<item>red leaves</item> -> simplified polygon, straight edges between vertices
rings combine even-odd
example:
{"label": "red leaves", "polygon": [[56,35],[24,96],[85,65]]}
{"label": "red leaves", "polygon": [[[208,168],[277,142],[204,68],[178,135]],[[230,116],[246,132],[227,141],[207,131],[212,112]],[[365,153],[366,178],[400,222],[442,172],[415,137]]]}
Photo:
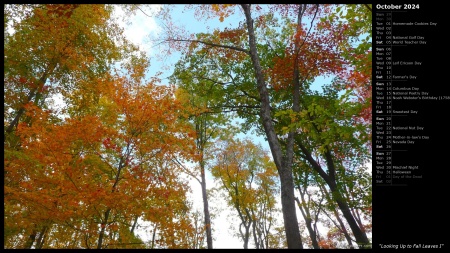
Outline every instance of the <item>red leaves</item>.
{"label": "red leaves", "polygon": [[114,150],[115,152],[120,153],[121,151],[121,147],[120,147],[111,141],[111,138],[108,137],[104,139],[103,142],[102,141],[104,147],[108,150]]}
{"label": "red leaves", "polygon": [[218,34],[220,39],[223,40],[229,40],[234,43],[238,43],[236,42],[240,41],[240,37],[244,34],[244,31],[241,29],[226,29],[226,30],[221,32]]}
{"label": "red leaves", "polygon": [[107,148],[111,148],[112,145],[111,140],[109,137],[107,138],[105,138],[102,143],[103,143],[104,147]]}
{"label": "red leaves", "polygon": [[33,187],[31,183],[27,181],[22,181],[21,183],[20,181],[20,186],[24,189],[29,190],[33,189]]}
{"label": "red leaves", "polygon": [[300,28],[291,36],[290,41],[284,52],[284,56],[277,56],[272,59],[273,67],[266,72],[270,78],[270,82],[275,90],[285,89],[291,86],[294,75],[294,67],[298,70],[302,80],[313,80],[317,77],[341,73],[346,67],[348,63],[341,56],[341,51],[339,46],[345,39],[338,28],[328,23],[326,25],[319,23],[322,27],[321,33],[307,30]]}
{"label": "red leaves", "polygon": [[166,199],[169,197],[170,193],[170,191],[164,191],[162,194],[162,196]]}
{"label": "red leaves", "polygon": [[284,89],[288,87],[292,84],[293,72],[293,61],[292,57],[286,57],[282,58],[280,57],[276,57],[272,60],[273,62],[273,68],[267,71],[269,73],[271,80],[270,84],[271,83],[275,90],[277,91],[280,89]]}
{"label": "red leaves", "polygon": [[20,83],[25,84],[28,80],[26,78],[22,77],[20,77],[19,80]]}
{"label": "red leaves", "polygon": [[63,16],[67,18],[70,18],[73,12],[79,5],[80,4],[46,4],[46,7],[48,11],[48,15],[55,15],[59,17]]}
{"label": "red leaves", "polygon": [[336,249],[335,243],[332,240],[328,239],[324,239],[326,240],[320,240],[318,243],[319,247],[322,249]]}

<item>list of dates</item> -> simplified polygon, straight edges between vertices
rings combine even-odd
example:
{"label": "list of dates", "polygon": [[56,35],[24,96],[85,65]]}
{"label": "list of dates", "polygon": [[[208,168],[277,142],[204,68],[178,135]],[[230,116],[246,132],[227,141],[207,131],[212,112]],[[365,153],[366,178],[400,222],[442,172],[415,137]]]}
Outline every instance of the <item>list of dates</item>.
{"label": "list of dates", "polygon": [[435,60],[442,56],[440,41],[442,37],[442,25],[433,15],[421,15],[424,11],[419,4],[377,4],[373,17],[373,99],[373,134],[374,155],[373,168],[374,176],[373,183],[378,186],[405,186],[419,184],[431,175],[428,170],[435,170],[439,168],[430,168],[430,159],[442,159],[442,157],[433,157],[433,149],[435,155],[442,154],[437,140],[448,138],[448,133],[442,131],[442,125],[450,113],[450,94],[442,87],[448,85],[448,81],[437,77],[446,73],[438,73],[440,61]]}

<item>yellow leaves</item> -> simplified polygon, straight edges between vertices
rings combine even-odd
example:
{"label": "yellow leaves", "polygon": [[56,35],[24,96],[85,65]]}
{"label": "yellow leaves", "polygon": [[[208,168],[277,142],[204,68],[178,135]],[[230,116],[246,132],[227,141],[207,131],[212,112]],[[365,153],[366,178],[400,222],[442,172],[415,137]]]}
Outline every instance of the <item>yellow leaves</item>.
{"label": "yellow leaves", "polygon": [[211,6],[212,10],[215,14],[219,16],[219,21],[223,23],[224,19],[234,13],[235,12],[228,7],[231,7],[235,5],[233,4],[212,4]]}
{"label": "yellow leaves", "polygon": [[213,10],[213,11],[218,12],[219,12],[219,8],[220,8],[218,4],[212,4],[211,6]]}
{"label": "yellow leaves", "polygon": [[112,126],[110,125],[115,125],[118,118],[118,108],[116,104],[109,97],[105,96],[101,96],[99,100],[99,104],[98,105],[100,109],[101,107],[100,113],[100,117],[104,123],[105,122],[107,125]]}
{"label": "yellow leaves", "polygon": [[[45,8],[36,8],[33,26],[24,21],[22,31],[16,30],[17,39],[5,51],[9,58],[22,62],[29,69],[36,65],[36,70],[57,65],[54,69],[49,69],[52,87],[63,96],[70,113],[56,122],[54,112],[43,110],[31,102],[25,105],[24,121],[20,123],[16,135],[21,150],[8,150],[5,154],[5,208],[9,228],[24,231],[25,225],[17,224],[41,225],[41,221],[50,221],[56,225],[48,239],[55,245],[67,246],[57,241],[69,233],[76,246],[82,242],[82,236],[90,237],[85,244],[94,243],[93,235],[98,232],[98,220],[110,207],[112,216],[101,223],[108,224],[111,231],[118,232],[128,231],[129,227],[117,225],[129,223],[128,217],[140,216],[143,211],[156,210],[159,217],[150,217],[164,225],[169,225],[168,213],[173,217],[179,217],[190,208],[185,205],[187,186],[179,177],[179,172],[170,161],[176,155],[188,159],[193,156],[195,133],[187,121],[179,120],[187,117],[186,111],[191,110],[185,106],[181,95],[176,98],[174,86],[159,86],[152,83],[143,83],[148,64],[145,59],[132,58],[128,63],[126,75],[107,73],[111,57],[119,55],[120,50],[111,42],[118,37],[108,37],[112,32],[105,24],[108,13],[103,5],[81,5],[73,11],[66,5],[51,5],[46,13]],[[25,68],[7,73],[7,80],[16,79],[10,82],[9,100],[27,101],[23,98],[28,95],[15,90],[30,90],[31,74]],[[26,237],[30,235],[18,233],[18,237]],[[36,29],[28,31],[27,25]],[[111,224],[112,219],[116,219],[118,223]],[[41,78],[42,72],[38,75],[35,79]]]}

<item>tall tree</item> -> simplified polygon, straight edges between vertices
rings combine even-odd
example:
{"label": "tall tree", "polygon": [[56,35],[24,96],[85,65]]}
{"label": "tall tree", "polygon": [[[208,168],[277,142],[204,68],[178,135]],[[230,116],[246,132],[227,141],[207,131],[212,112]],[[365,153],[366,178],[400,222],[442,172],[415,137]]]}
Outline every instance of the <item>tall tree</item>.
{"label": "tall tree", "polygon": [[[177,97],[187,108],[191,108],[191,111],[189,115],[189,121],[195,129],[196,156],[199,171],[191,171],[179,161],[178,162],[181,167],[193,178],[200,183],[202,192],[205,231],[206,235],[207,246],[208,250],[213,248],[213,243],[211,223],[211,216],[209,211],[209,207],[206,182],[206,165],[208,158],[208,149],[220,132],[219,124],[224,123],[224,117],[222,114],[216,113],[208,109],[208,100],[206,100],[199,94],[190,90],[193,81],[189,75],[184,77],[178,82],[179,86],[177,90]],[[200,179],[198,175],[196,172],[200,172]]]}
{"label": "tall tree", "polygon": [[[122,48],[116,45],[115,41],[119,43],[126,42],[120,34],[120,30],[115,23],[110,23],[111,6],[95,5],[72,5],[37,4],[33,5],[5,5],[5,73],[4,77],[5,89],[5,105],[4,109],[5,125],[4,140],[6,157],[16,157],[21,155],[19,136],[14,132],[21,122],[31,124],[36,113],[56,124],[59,120],[56,116],[58,112],[45,111],[43,116],[38,108],[46,109],[50,107],[47,98],[57,94],[61,94],[78,86],[84,80],[104,74],[114,60],[121,58],[125,52],[132,52],[134,48],[124,44]],[[33,232],[24,247],[31,247],[35,238],[42,245],[48,230],[45,225],[38,236]],[[5,179],[13,184],[17,184],[11,176],[10,171],[5,170]]]}
{"label": "tall tree", "polygon": [[187,183],[180,180],[173,158],[178,157],[188,160],[193,158],[193,128],[183,120],[185,108],[174,97],[174,87],[157,85],[144,79],[147,63],[142,59],[134,57],[123,64],[127,71],[126,75],[105,73],[99,78],[93,78],[83,83],[95,88],[96,103],[88,103],[84,106],[79,106],[83,99],[70,99],[81,87],[66,90],[63,94],[68,96],[67,115],[62,119],[52,110],[44,109],[34,103],[27,103],[24,107],[24,117],[28,120],[18,123],[14,133],[20,145],[5,152],[5,229],[8,233],[5,242],[8,247],[40,248],[44,247],[71,248],[75,247],[94,248],[117,248],[143,244],[133,233],[139,218],[159,224],[161,234],[172,241],[164,241],[164,247],[186,247],[190,241],[176,234],[194,233],[188,218],[189,205],[186,201]]}
{"label": "tall tree", "polygon": [[[297,114],[300,110],[300,94],[304,82],[324,73],[334,73],[341,69],[338,64],[344,64],[338,56],[337,46],[343,44],[343,39],[339,35],[339,27],[326,26],[328,37],[322,36],[316,33],[310,34],[303,28],[302,21],[303,15],[310,15],[313,19],[319,11],[318,6],[294,5],[273,7],[272,10],[277,10],[281,13],[294,14],[295,23],[290,23],[286,30],[291,32],[292,36],[288,41],[281,55],[276,51],[272,53],[272,59],[278,60],[267,67],[267,59],[262,58],[264,51],[268,51],[271,46],[277,47],[280,43],[274,45],[272,40],[265,45],[259,46],[258,41],[271,35],[265,31],[270,23],[270,15],[262,15],[254,22],[250,5],[240,5],[246,19],[243,25],[235,29],[227,29],[223,31],[216,31],[210,36],[203,34],[199,34],[196,39],[184,39],[169,37],[168,40],[182,42],[188,41],[193,43],[190,48],[191,51],[193,46],[203,46],[199,52],[204,52],[208,57],[213,57],[212,51],[217,55],[224,55],[224,59],[216,60],[222,66],[227,63],[247,61],[249,65],[243,65],[251,68],[254,75],[242,85],[235,80],[231,71],[232,67],[224,67],[223,71],[228,77],[223,77],[240,87],[234,90],[244,93],[244,97],[252,98],[257,107],[245,105],[241,107],[248,109],[259,109],[259,121],[266,136],[280,176],[282,196],[283,216],[285,220],[286,235],[288,239],[288,247],[298,248],[302,247],[295,210],[292,174],[292,165],[295,129],[290,129],[286,141],[282,145],[274,125],[273,96],[269,96],[268,82],[276,89],[289,89],[294,96],[290,98],[291,110]],[[199,8],[215,13],[222,19],[233,11],[229,5],[213,5],[210,10],[203,6]],[[256,28],[260,28],[261,39],[256,38],[258,32]],[[253,83],[253,87],[247,90],[244,87]],[[281,69],[277,69],[278,66],[293,66]],[[217,83],[228,83],[224,80],[216,80]],[[262,8],[255,6],[256,11]],[[238,104],[233,108],[240,108]]]}
{"label": "tall tree", "polygon": [[[294,123],[290,124],[288,128],[294,128],[299,130],[296,140],[296,144],[299,148],[298,155],[313,168],[316,173],[322,178],[329,188],[334,202],[336,202],[344,217],[348,223],[360,247],[369,247],[369,242],[367,236],[361,224],[359,224],[356,216],[352,214],[350,203],[350,199],[345,197],[345,186],[351,184],[354,179],[352,174],[357,172],[358,167],[362,167],[370,160],[370,151],[366,145],[369,137],[364,124],[358,124],[354,118],[360,110],[361,104],[354,102],[348,101],[348,94],[344,95],[339,99],[339,90],[332,86],[324,86],[324,94],[320,95],[316,92],[310,95],[304,95],[305,109],[300,112],[300,119]],[[365,176],[363,170],[357,173]],[[361,193],[362,197],[367,195],[367,192]],[[365,202],[365,205],[370,205],[370,203]],[[366,188],[370,193],[370,189]]]}
{"label": "tall tree", "polygon": [[[240,5],[246,19],[237,28],[217,30],[209,34],[197,34],[195,38],[167,37],[168,41],[181,43],[190,42],[186,59],[179,67],[194,72],[197,79],[212,80],[221,87],[226,101],[218,100],[217,107],[230,108],[237,111],[238,115],[247,119],[247,126],[255,123],[268,140],[280,177],[282,196],[283,215],[289,247],[301,247],[295,213],[295,207],[293,191],[292,168],[295,147],[307,154],[316,152],[316,150],[301,149],[298,140],[299,129],[294,122],[310,120],[304,112],[305,108],[313,108],[312,100],[303,97],[316,77],[327,75],[339,76],[352,67],[352,62],[345,57],[351,44],[349,29],[354,26],[328,18],[337,8],[332,5],[288,5],[267,7],[273,12],[287,15],[285,23],[280,26],[273,14],[264,14],[253,19],[252,12],[262,13],[262,7],[255,5]],[[197,7],[205,13],[213,13],[223,19],[234,12],[235,7],[227,5],[214,5],[209,7],[202,6]],[[365,245],[370,243],[357,226],[353,226],[358,243]],[[331,153],[327,153],[327,159],[330,171],[334,171]],[[302,20],[304,16],[310,18],[305,25]],[[352,110],[357,116],[360,111]],[[325,145],[318,152],[323,153]],[[271,28],[279,25],[281,29]],[[290,117],[279,117],[284,114]],[[210,94],[210,98],[217,97]],[[351,220],[352,216],[346,216]]]}
{"label": "tall tree", "polygon": [[113,62],[123,58],[125,54],[137,49],[128,43],[121,34],[121,30],[116,23],[110,21],[113,6],[99,5],[82,5],[74,4],[64,5],[50,4],[42,5],[29,5],[27,10],[23,12],[13,11],[17,7],[10,5],[4,6],[9,14],[8,30],[13,30],[5,38],[5,121],[5,135],[14,131],[25,112],[24,105],[31,102],[41,107],[46,105],[45,99],[57,93],[62,94],[85,83],[82,81],[91,78],[97,78],[111,68]]}
{"label": "tall tree", "polygon": [[225,191],[228,199],[229,204],[238,214],[240,220],[239,233],[244,243],[244,248],[248,248],[249,242],[252,236],[256,248],[268,248],[273,246],[269,242],[269,237],[272,232],[273,218],[275,207],[275,182],[274,178],[276,177],[274,164],[260,146],[255,145],[249,139],[243,141],[231,139],[216,142],[215,159],[211,170],[213,175]]}

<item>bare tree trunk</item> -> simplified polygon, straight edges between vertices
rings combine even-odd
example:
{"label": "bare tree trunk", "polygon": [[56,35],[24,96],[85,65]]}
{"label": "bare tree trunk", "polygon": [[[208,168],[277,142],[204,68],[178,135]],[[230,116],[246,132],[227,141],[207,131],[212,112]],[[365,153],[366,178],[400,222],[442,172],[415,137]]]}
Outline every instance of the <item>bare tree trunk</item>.
{"label": "bare tree trunk", "polygon": [[[312,226],[312,220],[310,214],[311,213],[307,210],[303,210],[307,208],[304,208],[302,207],[300,202],[298,198],[295,198],[295,199],[300,210],[305,220],[306,226],[310,235],[311,242],[314,249],[318,249],[320,248],[318,244],[317,237],[317,236]],[[302,200],[303,201],[304,201],[303,197]]]}
{"label": "bare tree trunk", "polygon": [[346,238],[348,245],[349,243],[349,248],[354,249],[354,247],[352,243],[352,240],[349,234],[345,225],[339,215],[337,211],[335,210],[334,209],[334,214],[340,226],[345,238]]}
{"label": "bare tree trunk", "polygon": [[136,227],[139,216],[136,216],[134,219],[134,221],[132,227],[130,231],[131,234],[134,234],[134,231]]}
{"label": "bare tree trunk", "polygon": [[211,228],[211,223],[207,196],[206,185],[206,181],[204,164],[202,161],[201,166],[201,178],[202,196],[203,200],[205,225],[207,241],[207,248],[209,249],[213,249],[212,235]]}
{"label": "bare tree trunk", "polygon": [[350,227],[354,236],[359,247],[364,248],[369,247],[370,243],[368,239],[366,234],[361,230],[352,214],[348,205],[337,186],[336,179],[336,172],[332,158],[330,152],[328,151],[325,152],[325,158],[327,163],[328,175],[314,159],[311,154],[299,140],[297,143],[301,150],[304,155],[305,159],[309,162],[312,167],[324,180],[330,189],[332,198],[337,204],[343,215]]}
{"label": "bare tree trunk", "polygon": [[104,220],[101,224],[101,229],[99,235],[98,243],[97,245],[97,249],[101,249],[102,247],[103,239],[106,227],[106,226],[109,216],[111,210],[109,207],[106,212],[104,214]]}
{"label": "bare tree trunk", "polygon": [[46,236],[49,229],[49,227],[48,226],[44,226],[41,231],[40,230],[39,236],[37,240],[36,247],[34,248],[38,249],[42,249],[43,245],[45,241]]}
{"label": "bare tree trunk", "polygon": [[[261,101],[261,106],[260,115],[273,158],[279,173],[281,188],[281,200],[284,223],[287,243],[289,248],[295,249],[296,248],[301,249],[303,247],[299,230],[294,197],[294,188],[292,172],[293,147],[288,146],[293,145],[293,141],[289,141],[286,150],[286,157],[284,156],[276,133],[272,121],[269,95],[265,81],[256,47],[256,38],[253,26],[253,20],[250,11],[250,7],[247,3],[241,5],[245,15],[249,39],[250,54],[254,70]],[[293,137],[293,133],[289,133],[288,139]]]}
{"label": "bare tree trunk", "polygon": [[205,146],[210,136],[208,136],[206,132],[207,128],[207,123],[204,115],[201,115],[197,120],[196,124],[197,140],[197,147],[201,155],[199,163],[201,172],[201,178],[200,182],[202,191],[202,195],[204,212],[204,222],[206,234],[207,244],[207,249],[213,249],[213,247],[211,221],[209,210],[209,206],[208,201],[206,184],[205,165],[204,156]]}
{"label": "bare tree trunk", "polygon": [[328,170],[335,173],[331,173],[330,172],[329,185],[332,195],[337,203],[339,207],[351,229],[359,246],[363,248],[369,247],[369,241],[366,234],[364,232],[359,226],[355,218],[352,214],[347,202],[341,192],[337,186],[336,181],[335,174],[336,169],[330,152],[326,150],[325,156],[327,164]]}
{"label": "bare tree trunk", "polygon": [[157,224],[155,224],[155,226],[153,230],[152,236],[151,249],[154,249],[155,244],[155,240],[157,228]]}
{"label": "bare tree trunk", "polygon": [[[239,227],[239,229],[241,236],[243,239],[244,243],[243,245],[244,249],[248,249],[248,245],[250,234],[250,230],[251,220],[248,225],[243,221],[242,221]],[[242,229],[242,227],[243,225],[245,230],[243,233]]]}
{"label": "bare tree trunk", "polygon": [[31,249],[31,247],[32,247],[36,237],[37,233],[38,232],[34,229],[25,243],[23,247],[25,249]]}
{"label": "bare tree trunk", "polygon": [[254,242],[256,249],[259,249],[260,248],[260,244],[257,236],[256,229],[256,222],[257,221],[253,220],[252,227],[253,232]]}

